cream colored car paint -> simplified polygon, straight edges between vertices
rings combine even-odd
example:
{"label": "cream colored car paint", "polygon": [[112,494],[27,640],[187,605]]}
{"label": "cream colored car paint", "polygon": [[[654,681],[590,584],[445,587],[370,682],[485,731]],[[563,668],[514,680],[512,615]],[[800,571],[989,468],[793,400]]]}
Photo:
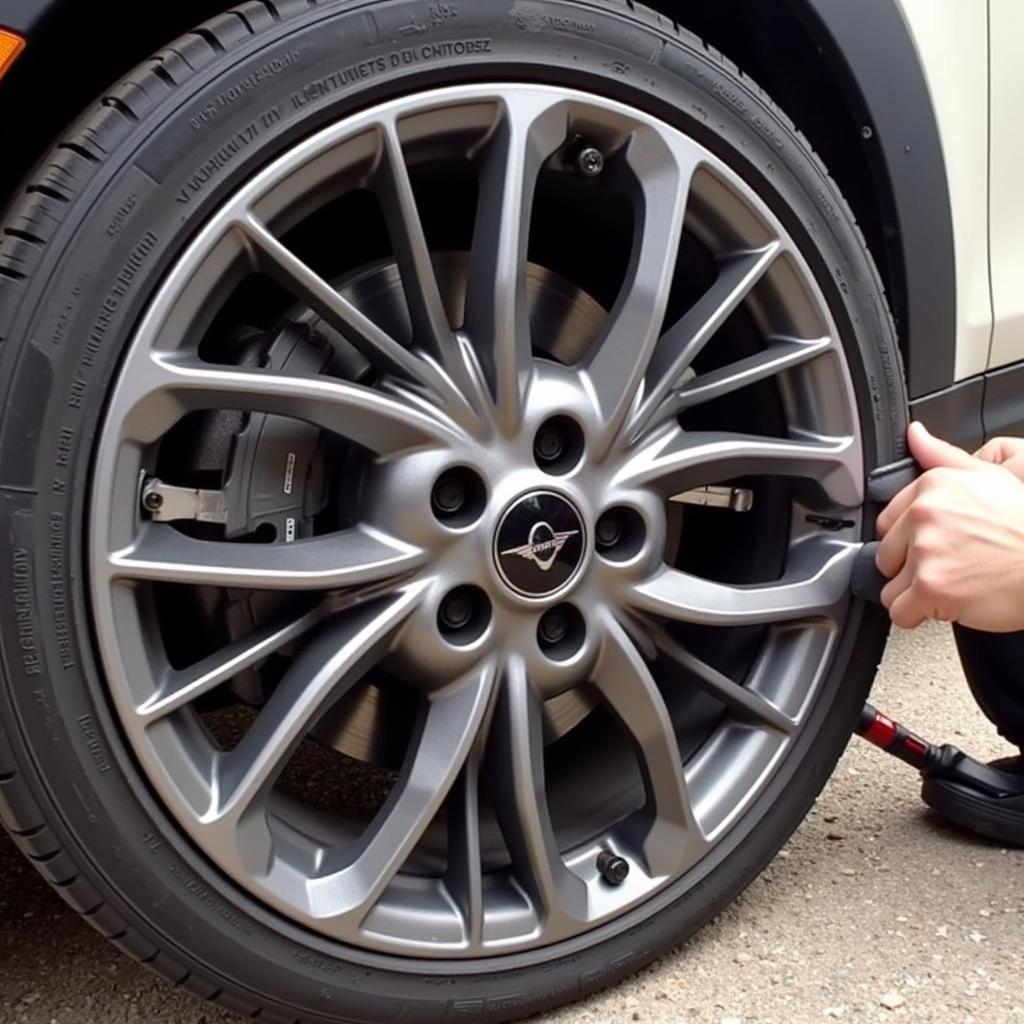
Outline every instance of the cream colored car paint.
{"label": "cream colored car paint", "polygon": [[991,264],[995,322],[990,364],[995,367],[1024,359],[1024,179],[1024,115],[1024,2],[1020,0],[991,0],[991,69],[992,81],[991,104]]}
{"label": "cream colored car paint", "polygon": [[[988,161],[988,9],[986,0],[899,0],[924,67],[939,126],[949,182],[956,255],[957,299],[957,345],[955,375],[958,380],[984,371],[988,364],[993,321],[989,271]],[[1024,0],[994,0],[993,7],[1015,10],[1014,19],[1019,25],[1024,17]],[[1024,65],[1018,52],[1014,59],[1018,83],[1024,81]],[[1017,239],[1016,249],[1024,256],[1024,239]],[[1017,298],[1017,309],[1024,311],[1024,294]]]}

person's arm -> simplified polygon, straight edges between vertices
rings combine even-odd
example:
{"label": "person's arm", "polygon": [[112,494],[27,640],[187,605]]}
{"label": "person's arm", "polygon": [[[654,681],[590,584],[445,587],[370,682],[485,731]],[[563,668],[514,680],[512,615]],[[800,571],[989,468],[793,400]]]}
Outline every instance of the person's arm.
{"label": "person's arm", "polygon": [[925,473],[893,499],[877,520],[881,542],[876,559],[879,569],[890,581],[881,594],[895,625],[912,629],[928,619],[954,621],[982,631],[1007,632],[1024,629],[1024,446],[1007,439],[989,443],[974,456],[929,434],[922,424],[914,423],[908,434],[910,449]]}

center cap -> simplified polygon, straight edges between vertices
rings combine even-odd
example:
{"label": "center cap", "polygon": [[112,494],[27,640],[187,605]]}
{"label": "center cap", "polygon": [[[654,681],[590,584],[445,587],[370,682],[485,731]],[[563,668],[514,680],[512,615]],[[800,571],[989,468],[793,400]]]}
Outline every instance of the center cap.
{"label": "center cap", "polygon": [[506,511],[498,527],[495,539],[495,559],[501,578],[517,593],[529,597],[545,597],[565,587],[578,572],[583,560],[586,538],[582,518],[574,505],[564,498],[551,492],[538,491],[523,496]]}

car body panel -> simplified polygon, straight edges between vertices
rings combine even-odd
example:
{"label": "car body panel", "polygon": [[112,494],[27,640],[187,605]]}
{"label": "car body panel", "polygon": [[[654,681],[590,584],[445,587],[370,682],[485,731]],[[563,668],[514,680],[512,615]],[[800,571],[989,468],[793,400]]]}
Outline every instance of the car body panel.
{"label": "car body panel", "polygon": [[[884,255],[889,265],[887,281],[904,357],[909,395],[914,398],[946,388],[955,381],[957,305],[954,234],[944,153],[933,105],[918,49],[896,0],[799,0],[814,45],[820,50],[842,90],[855,120],[844,129],[856,132],[870,167],[872,192],[867,198],[881,215]],[[865,218],[864,196],[853,212],[861,220]],[[844,168],[831,168],[841,183]]]}
{"label": "car body panel", "polygon": [[44,20],[55,8],[54,0],[4,0],[0,5],[0,25],[14,31],[23,36],[29,37],[38,30]]}
{"label": "car body panel", "polygon": [[1024,167],[1024,121],[1021,110],[1024,99],[1024,4],[1019,0],[991,0],[991,198],[991,250],[992,286],[995,320],[991,349],[990,366],[994,368],[1024,359],[1024,190],[1021,185],[1021,174]]}
{"label": "car body panel", "polygon": [[982,372],[988,367],[993,318],[988,265],[988,21],[986,0],[899,0],[918,51],[931,94],[943,148],[953,220],[956,269],[957,324],[954,380],[961,380]]}

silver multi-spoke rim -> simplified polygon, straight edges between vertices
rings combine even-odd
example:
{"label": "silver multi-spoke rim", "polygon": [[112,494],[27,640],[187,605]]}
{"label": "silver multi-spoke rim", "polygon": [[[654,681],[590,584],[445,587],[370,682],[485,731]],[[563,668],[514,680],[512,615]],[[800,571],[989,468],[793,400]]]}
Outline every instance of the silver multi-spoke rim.
{"label": "silver multi-spoke rim", "polygon": [[[791,236],[749,185],[682,131],[620,104],[569,90],[511,84],[444,89],[381,106],[333,126],[286,153],[230,199],[190,245],[159,290],[127,354],[98,444],[91,508],[91,585],[98,642],[116,710],[144,773],[191,841],[243,890],[315,932],[366,949],[426,957],[483,957],[552,944],[618,918],[667,886],[680,884],[735,825],[771,778],[807,721],[843,624],[863,498],[862,439],[848,367],[824,298]],[[188,413],[228,408],[300,420],[367,453],[369,485],[356,524],[291,543],[258,544],[201,538],[144,514],[138,494],[161,441]],[[599,137],[609,155],[607,170],[635,210],[635,243],[622,289],[583,358],[569,365],[538,356],[529,326],[527,255],[535,189],[543,166],[577,136]],[[291,814],[274,789],[284,764],[329,709],[383,662],[418,692],[419,716],[401,772],[384,806],[359,834]],[[697,576],[665,561],[671,499],[697,488],[760,475],[806,481],[794,503],[780,578],[735,585]],[[221,279],[251,270],[272,277],[355,348],[377,373],[373,383],[208,362],[197,345]],[[376,192],[384,210],[412,332],[411,346],[397,339],[282,241],[307,199],[347,176]],[[553,707],[583,689],[611,715],[638,768],[640,800],[617,820],[565,830],[552,818],[545,775],[545,729]],[[466,149],[479,170],[479,203],[462,324],[451,325],[411,182],[410,158],[427,140],[435,153],[450,140]],[[148,595],[155,584],[305,594],[313,599],[188,667],[173,667],[163,651]],[[508,585],[495,563],[495,532],[514,503],[538,492],[561,494],[577,512],[585,545],[577,573],[551,594],[527,595]],[[293,659],[236,747],[220,751],[198,722],[195,703],[286,648]],[[680,415],[764,381],[777,381],[790,426],[786,437],[683,429]],[[697,209],[715,211],[725,238],[696,227],[719,259],[718,278],[676,323],[665,323],[684,227]],[[720,722],[684,754],[666,690],[650,668],[656,658],[676,665],[724,710]],[[690,650],[674,628],[678,622],[721,631],[763,625],[764,641],[746,678],[733,679]],[[701,376],[691,368],[733,313],[763,293],[755,316],[766,332],[763,349]],[[482,481],[484,501],[470,524],[444,522],[430,511],[433,483],[455,466]],[[554,475],[533,458],[538,429],[553,417],[569,417],[582,440],[577,464]],[[438,607],[455,588],[485,594],[486,614],[475,635],[454,640],[438,627]],[[577,608],[584,626],[572,650],[555,655],[538,641],[538,622],[553,606]],[[638,540],[622,558],[595,548],[595,530],[608,509],[627,509],[638,525]],[[481,849],[483,807],[500,832],[508,863],[488,864]],[[623,857],[631,868],[624,884],[611,885],[596,866],[602,851]],[[441,826],[446,834],[443,860],[416,858],[419,844]],[[808,512],[829,514],[830,531],[808,523]]]}

